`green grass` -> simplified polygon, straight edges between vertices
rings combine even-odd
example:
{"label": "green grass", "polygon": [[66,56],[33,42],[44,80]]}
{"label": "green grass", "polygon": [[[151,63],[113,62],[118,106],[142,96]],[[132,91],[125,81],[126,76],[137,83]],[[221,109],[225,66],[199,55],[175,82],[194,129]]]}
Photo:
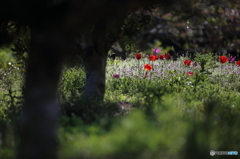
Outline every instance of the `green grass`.
{"label": "green grass", "polygon": [[[117,102],[124,101],[131,102],[133,106],[130,112],[126,115],[115,117],[104,115],[97,116],[94,122],[87,123],[81,118],[77,116],[68,117],[63,115],[60,119],[59,140],[60,145],[59,154],[59,159],[76,159],[80,158],[95,159],[123,159],[157,159],[161,158],[166,159],[181,158],[179,159],[196,158],[212,158],[209,154],[209,150],[224,151],[237,151],[239,147],[240,117],[240,85],[239,81],[240,67],[231,63],[226,63],[222,64],[217,61],[217,57],[209,55],[198,55],[195,60],[202,66],[192,67],[185,66],[183,62],[186,58],[182,57],[176,61],[165,60],[149,61],[146,57],[138,61],[134,58],[130,58],[125,61],[119,60],[115,61],[108,59],[106,84],[105,104],[108,108],[112,106]],[[8,87],[2,87],[0,94],[0,127],[5,128],[7,136],[7,140],[0,138],[0,158],[12,158],[15,145],[11,125],[14,125],[12,119],[19,110],[19,106],[15,98],[13,103],[5,94],[9,94]],[[64,68],[60,84],[58,96],[63,110],[72,105],[79,106],[79,97],[82,93],[85,77],[83,69],[80,67]],[[17,74],[8,80],[16,84],[11,87],[12,91],[21,89],[21,74],[17,69],[11,73]],[[148,63],[152,65],[154,69],[148,72],[146,78],[146,72],[143,68],[143,65]],[[9,106],[16,107],[16,112],[9,111]],[[121,78],[114,78],[112,74],[119,74]],[[192,76],[187,75],[187,72],[193,72]],[[8,81],[1,80],[2,85]],[[215,158],[222,158],[225,156],[215,156]],[[16,95],[20,97],[19,91]]]}

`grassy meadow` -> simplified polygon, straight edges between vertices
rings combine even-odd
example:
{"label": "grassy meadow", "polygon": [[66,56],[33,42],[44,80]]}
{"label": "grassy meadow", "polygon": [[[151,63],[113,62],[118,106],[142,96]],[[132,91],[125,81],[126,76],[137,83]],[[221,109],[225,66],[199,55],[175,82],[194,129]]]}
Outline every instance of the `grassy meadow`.
{"label": "grassy meadow", "polygon": [[[212,54],[201,54],[197,53],[194,59],[182,56],[175,61],[168,59],[167,55],[160,57],[160,53],[156,53],[158,60],[153,57],[149,60],[149,55],[133,55],[126,60],[116,59],[108,59],[106,71],[106,90],[104,103],[97,103],[101,109],[116,110],[115,108],[123,108],[113,113],[108,111],[99,113],[93,112],[92,109],[83,104],[81,97],[84,85],[85,76],[83,68],[78,66],[64,68],[60,81],[58,94],[61,114],[59,120],[59,159],[105,159],[193,159],[212,158],[210,155],[210,150],[221,151],[238,151],[240,147],[240,102],[240,63],[228,56],[216,56]],[[21,112],[22,96],[21,92],[24,75],[24,70],[13,62],[2,64],[0,72],[0,159],[13,159],[14,153],[18,139],[14,134],[18,129],[17,122]],[[230,157],[217,155],[213,158],[224,158]]]}

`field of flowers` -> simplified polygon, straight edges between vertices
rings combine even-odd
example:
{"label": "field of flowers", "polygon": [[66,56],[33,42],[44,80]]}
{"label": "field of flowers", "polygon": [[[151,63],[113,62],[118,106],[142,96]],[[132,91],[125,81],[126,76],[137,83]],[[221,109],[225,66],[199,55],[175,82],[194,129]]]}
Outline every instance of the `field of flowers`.
{"label": "field of flowers", "polygon": [[[59,154],[62,158],[104,158],[108,159],[115,158],[157,159],[162,158],[166,159],[177,158],[187,159],[188,158],[213,158],[209,155],[210,150],[227,151],[238,151],[239,143],[238,135],[240,131],[238,125],[240,121],[239,113],[240,107],[240,84],[239,80],[240,70],[240,62],[236,60],[236,57],[226,56],[215,56],[212,54],[197,54],[194,59],[182,56],[176,61],[172,60],[170,54],[164,54],[155,51],[150,55],[146,55],[142,53],[138,53],[124,61],[119,59],[109,59],[107,69],[107,85],[105,99],[106,107],[112,107],[115,103],[130,105],[130,110],[125,115],[114,117],[102,116],[93,124],[86,126],[83,121],[77,118],[63,118],[64,124],[62,124],[60,136],[61,142],[61,150]],[[74,68],[71,72],[76,72],[80,68]],[[227,156],[215,156],[215,158],[222,158]],[[68,122],[74,123],[69,127]]]}
{"label": "field of flowers", "polygon": [[[87,119],[92,115],[90,108],[85,108],[81,104],[80,98],[84,85],[85,75],[82,67],[65,68],[63,72],[59,87],[59,102],[61,106],[61,113],[59,131],[59,141],[60,145],[59,156],[60,159],[76,159],[80,158],[89,159],[171,159],[213,158],[210,156],[210,150],[221,151],[239,151],[240,115],[240,62],[237,57],[221,55],[205,54],[196,53],[195,59],[186,56],[181,56],[174,62],[170,54],[165,54],[155,47],[152,54],[137,53],[125,60],[115,59],[108,59],[106,71],[106,86],[105,101],[102,105],[106,108],[117,107],[128,109],[123,113],[111,114],[104,113],[98,114],[94,114],[94,120],[89,123]],[[4,128],[5,132],[1,130],[0,143],[0,158],[9,159],[13,158],[13,152],[16,140],[13,136],[13,129],[14,123],[21,109],[21,98],[22,72],[12,64],[8,64],[7,71],[2,70],[0,101],[0,128]],[[77,113],[70,116],[66,113],[68,108],[81,107],[86,114],[80,117]],[[223,158],[227,156],[216,156],[214,158]]]}

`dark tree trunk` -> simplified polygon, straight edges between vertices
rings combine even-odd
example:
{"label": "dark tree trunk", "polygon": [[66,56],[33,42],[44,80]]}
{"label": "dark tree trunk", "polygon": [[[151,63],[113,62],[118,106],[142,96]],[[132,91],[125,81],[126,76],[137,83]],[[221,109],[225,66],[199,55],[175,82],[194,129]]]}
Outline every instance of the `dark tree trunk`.
{"label": "dark tree trunk", "polygon": [[117,22],[112,16],[112,18],[107,20],[108,21],[101,21],[96,23],[93,30],[85,30],[82,34],[83,39],[82,40],[82,47],[83,51],[81,54],[84,63],[86,75],[86,79],[84,89],[84,94],[86,98],[91,100],[95,99],[100,102],[103,101],[104,96],[105,92],[106,70],[106,62],[108,53],[111,48],[111,46],[118,40],[120,33],[119,27],[120,29],[120,27],[124,21],[124,16],[120,17]]}
{"label": "dark tree trunk", "polygon": [[64,48],[66,45],[65,37],[60,33],[43,31],[35,29],[32,29],[31,52],[28,61],[28,65],[25,82],[24,103],[24,108],[21,123],[20,141],[18,153],[18,159],[57,159],[57,134],[58,112],[59,109],[56,100],[56,96],[58,81],[60,74],[62,66]]}
{"label": "dark tree trunk", "polygon": [[107,51],[99,53],[97,53],[92,55],[85,59],[84,60],[85,71],[86,75],[86,79],[84,89],[84,95],[89,99],[103,100],[105,91],[105,79],[106,65],[106,61]]}
{"label": "dark tree trunk", "polygon": [[[92,38],[92,32],[88,31],[89,34],[83,34],[84,37],[83,42],[83,49],[82,56],[85,69],[86,77],[86,79],[84,89],[84,97],[88,100],[93,100],[102,101],[104,97],[105,89],[105,79],[106,61],[108,52],[110,48],[106,48],[106,44],[103,42],[104,35],[101,40],[100,37],[96,37]],[[103,32],[99,32],[100,35]]]}

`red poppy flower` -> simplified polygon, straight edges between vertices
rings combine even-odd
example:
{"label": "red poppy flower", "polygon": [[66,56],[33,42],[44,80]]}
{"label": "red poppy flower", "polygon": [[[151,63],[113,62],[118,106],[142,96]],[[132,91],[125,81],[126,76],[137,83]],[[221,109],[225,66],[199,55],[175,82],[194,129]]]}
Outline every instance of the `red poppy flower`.
{"label": "red poppy flower", "polygon": [[190,66],[191,63],[193,63],[189,60],[185,60],[184,63],[186,66]]}
{"label": "red poppy flower", "polygon": [[150,61],[155,61],[157,58],[158,57],[154,55],[150,55],[149,57]]}
{"label": "red poppy flower", "polygon": [[138,60],[142,59],[141,58],[141,54],[140,53],[136,53],[138,54],[135,54],[135,58]]}
{"label": "red poppy flower", "polygon": [[164,55],[160,55],[159,58],[161,59],[165,59],[165,56]]}
{"label": "red poppy flower", "polygon": [[187,75],[191,76],[195,73],[192,72],[187,72]]}
{"label": "red poppy flower", "polygon": [[228,58],[225,56],[220,56],[219,59],[221,63],[225,63],[228,62]]}
{"label": "red poppy flower", "polygon": [[152,68],[153,67],[149,64],[145,64],[144,67],[144,68],[146,71],[150,71]]}
{"label": "red poppy flower", "polygon": [[236,65],[240,66],[240,61],[236,61]]}
{"label": "red poppy flower", "polygon": [[165,56],[165,58],[169,60],[170,58],[171,60],[171,56],[168,52]]}

